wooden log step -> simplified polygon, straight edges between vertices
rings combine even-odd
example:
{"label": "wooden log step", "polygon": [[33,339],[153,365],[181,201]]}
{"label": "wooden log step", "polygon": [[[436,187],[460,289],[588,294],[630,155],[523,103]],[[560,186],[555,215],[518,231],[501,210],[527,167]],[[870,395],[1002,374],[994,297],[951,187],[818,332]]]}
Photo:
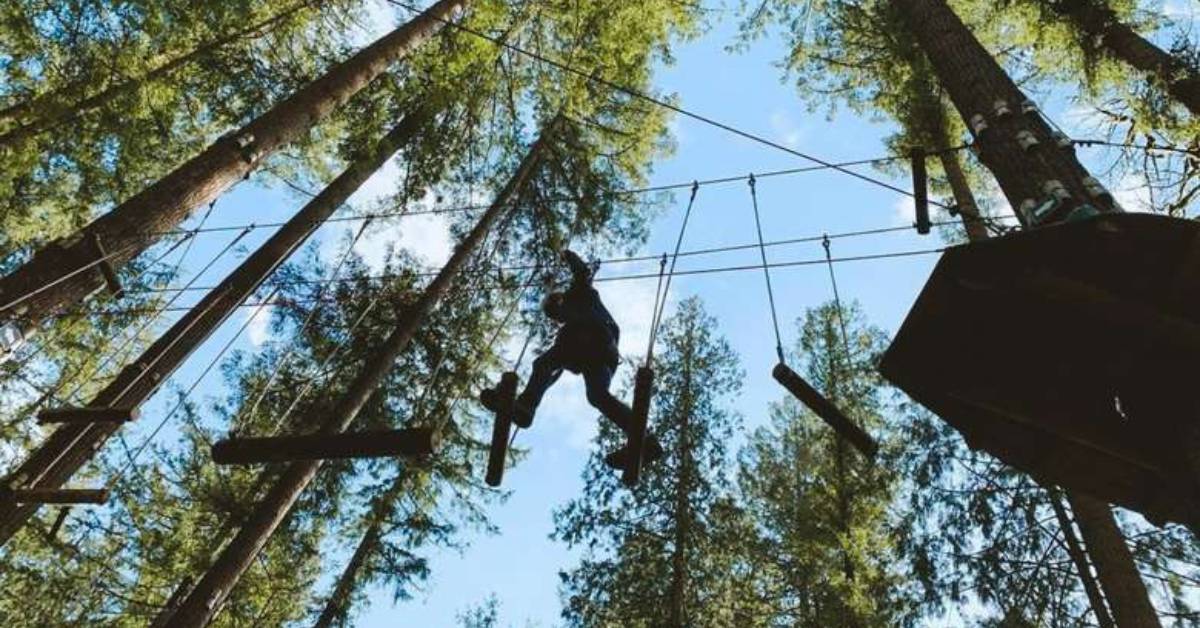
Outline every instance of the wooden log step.
{"label": "wooden log step", "polygon": [[105,489],[61,489],[39,488],[28,488],[26,489],[3,489],[0,493],[0,499],[27,504],[104,504],[108,501],[109,491]]}
{"label": "wooden log step", "polygon": [[137,419],[140,415],[140,411],[134,407],[63,407],[44,410],[38,416],[39,423],[44,424],[71,423],[126,423]]}
{"label": "wooden log step", "polygon": [[100,238],[98,234],[93,234],[92,239],[94,252],[99,260],[97,266],[101,274],[107,289],[115,300],[124,297],[124,291],[118,276],[109,260]]}
{"label": "wooden log step", "polygon": [[219,441],[212,446],[213,461],[219,464],[259,464],[295,461],[406,456],[415,457],[432,455],[439,445],[438,438],[431,427],[332,434],[321,433],[296,436],[236,438]]}
{"label": "wooden log step", "polygon": [[874,439],[852,421],[839,409],[785,364],[779,363],[773,368],[773,377],[800,401],[837,432],[839,436],[845,439],[869,459],[874,459],[879,446]]}
{"label": "wooden log step", "polygon": [[502,481],[506,463],[507,451],[511,430],[518,384],[518,377],[516,373],[510,371],[503,374],[496,390],[500,401],[500,410],[495,413],[492,438],[490,446],[485,481],[490,487],[499,487]]}
{"label": "wooden log step", "polygon": [[622,482],[627,488],[634,488],[639,483],[645,448],[649,409],[653,392],[654,372],[650,367],[641,366],[636,373],[632,413],[633,418],[630,436],[627,443],[629,455],[628,462],[622,474]]}

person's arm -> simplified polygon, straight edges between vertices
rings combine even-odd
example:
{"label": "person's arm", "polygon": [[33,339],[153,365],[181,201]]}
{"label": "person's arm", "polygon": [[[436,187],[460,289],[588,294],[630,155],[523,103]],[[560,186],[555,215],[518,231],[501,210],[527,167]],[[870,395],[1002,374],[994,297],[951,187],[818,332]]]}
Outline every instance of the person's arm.
{"label": "person's arm", "polygon": [[568,250],[564,250],[562,255],[572,274],[573,280],[573,286],[590,286],[593,278],[593,270],[585,261],[572,251]]}

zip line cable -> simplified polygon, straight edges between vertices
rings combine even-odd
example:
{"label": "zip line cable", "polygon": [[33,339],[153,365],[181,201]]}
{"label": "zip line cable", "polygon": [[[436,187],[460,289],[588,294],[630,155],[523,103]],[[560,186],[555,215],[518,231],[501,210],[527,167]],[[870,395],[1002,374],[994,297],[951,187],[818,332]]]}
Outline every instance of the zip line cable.
{"label": "zip line cable", "polygon": [[838,319],[841,331],[841,335],[844,351],[848,365],[850,358],[850,345],[848,339],[848,335],[847,328],[839,292],[836,276],[831,254],[831,242],[827,236],[822,241],[822,246],[824,250]]}

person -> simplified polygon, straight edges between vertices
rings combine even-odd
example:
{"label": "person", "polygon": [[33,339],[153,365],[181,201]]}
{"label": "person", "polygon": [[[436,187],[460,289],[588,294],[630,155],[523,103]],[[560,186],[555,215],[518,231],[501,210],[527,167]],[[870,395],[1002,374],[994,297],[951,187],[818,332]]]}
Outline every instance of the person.
{"label": "person", "polygon": [[[551,293],[543,300],[543,312],[561,325],[553,345],[533,362],[531,374],[525,388],[516,399],[513,422],[524,429],[530,427],[537,408],[546,391],[558,380],[564,370],[583,376],[588,402],[628,436],[632,427],[632,409],[608,391],[620,358],[618,347],[620,329],[600,298],[598,291],[592,285],[595,270],[569,249],[561,255],[572,274],[572,281],[567,291]],[[662,456],[661,445],[647,433],[642,461],[647,464]],[[630,455],[626,446],[605,456],[606,465],[623,470]],[[483,405],[495,413],[499,407],[499,395],[495,389],[484,389],[479,396]]]}

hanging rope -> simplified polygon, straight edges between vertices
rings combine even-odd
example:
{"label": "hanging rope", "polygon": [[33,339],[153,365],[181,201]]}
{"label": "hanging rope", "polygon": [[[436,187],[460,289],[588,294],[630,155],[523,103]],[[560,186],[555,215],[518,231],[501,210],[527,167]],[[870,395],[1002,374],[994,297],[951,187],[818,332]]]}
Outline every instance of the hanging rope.
{"label": "hanging rope", "polygon": [[823,246],[834,298],[837,316],[841,332],[843,346],[848,366],[850,357],[850,346],[848,340],[848,334],[834,268],[833,259],[831,255],[831,242],[827,236],[821,241]]}
{"label": "hanging rope", "polygon": [[655,309],[652,315],[652,322],[645,363],[647,367],[651,366],[652,358],[658,330],[661,324],[672,279],[675,273],[676,264],[680,256],[681,248],[699,188],[699,182],[693,181],[690,196],[671,259],[670,268],[666,275],[665,286],[663,280],[663,270],[666,260],[665,254],[660,262],[659,281],[660,290],[656,288]]}
{"label": "hanging rope", "polygon": [[750,189],[757,233],[760,256],[766,284],[776,343],[776,350],[778,358],[781,364],[786,363],[778,320],[769,267],[766,255],[766,249],[762,231],[760,213],[758,205],[756,187],[756,179],[752,173],[747,181]]}

